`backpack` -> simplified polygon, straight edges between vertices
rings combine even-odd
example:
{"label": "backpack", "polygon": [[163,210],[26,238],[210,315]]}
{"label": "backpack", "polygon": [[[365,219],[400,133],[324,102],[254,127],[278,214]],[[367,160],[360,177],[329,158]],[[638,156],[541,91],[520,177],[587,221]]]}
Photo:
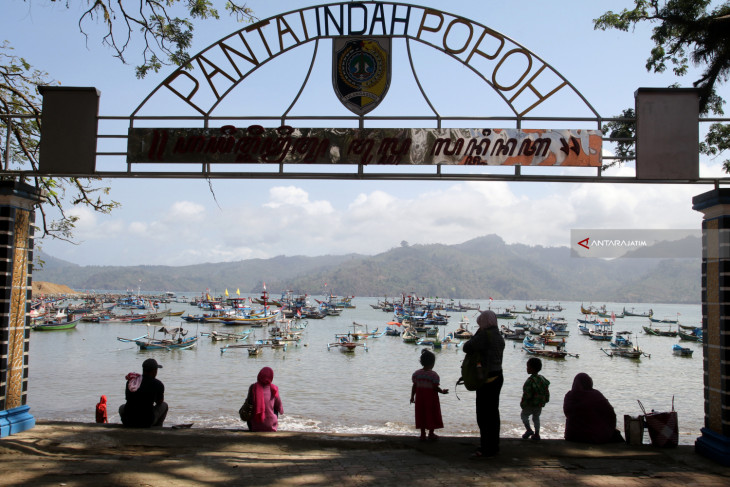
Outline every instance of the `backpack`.
{"label": "backpack", "polygon": [[461,365],[461,376],[455,385],[463,384],[468,391],[475,391],[482,385],[487,382],[487,375],[482,368],[477,366],[482,360],[480,353],[467,353]]}

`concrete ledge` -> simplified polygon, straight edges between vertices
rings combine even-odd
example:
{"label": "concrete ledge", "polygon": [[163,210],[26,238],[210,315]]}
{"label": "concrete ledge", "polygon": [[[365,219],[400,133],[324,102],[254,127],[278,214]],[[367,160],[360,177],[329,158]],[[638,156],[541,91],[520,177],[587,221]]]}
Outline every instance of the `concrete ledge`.
{"label": "concrete ledge", "polygon": [[483,459],[469,459],[478,439],[467,437],[442,437],[436,442],[420,442],[415,436],[352,435],[297,432],[253,433],[242,430],[205,429],[127,429],[115,424],[106,425],[54,422],[39,422],[34,429],[0,439],[0,457],[3,463],[3,485],[160,485],[254,485],[258,486],[317,485],[407,486],[412,485],[502,485],[562,487],[570,485],[616,485],[641,486],[696,485],[725,487],[730,484],[730,468],[719,465],[695,453],[693,445],[683,445],[670,449],[660,449],[645,445],[631,446],[621,443],[606,445],[588,445],[555,440],[502,439],[500,456]]}

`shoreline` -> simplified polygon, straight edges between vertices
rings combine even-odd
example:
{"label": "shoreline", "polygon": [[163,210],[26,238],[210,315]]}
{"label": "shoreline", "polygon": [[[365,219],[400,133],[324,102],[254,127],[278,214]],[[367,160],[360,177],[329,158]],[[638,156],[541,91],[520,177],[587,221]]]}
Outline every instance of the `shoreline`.
{"label": "shoreline", "polygon": [[607,485],[682,485],[725,486],[730,484],[730,467],[724,467],[695,453],[693,446],[685,445],[669,449],[660,449],[647,445],[630,446],[625,444],[587,445],[558,440],[527,441],[519,439],[502,439],[500,456],[473,461],[469,456],[478,440],[474,437],[442,437],[436,442],[421,442],[414,436],[331,434],[295,432],[257,433],[233,429],[128,429],[116,424],[73,423],[40,421],[33,429],[0,439],[0,454],[4,467],[3,481],[8,485],[152,485],[156,486],[232,484],[262,485],[415,485],[483,485],[488,482],[524,486]]}

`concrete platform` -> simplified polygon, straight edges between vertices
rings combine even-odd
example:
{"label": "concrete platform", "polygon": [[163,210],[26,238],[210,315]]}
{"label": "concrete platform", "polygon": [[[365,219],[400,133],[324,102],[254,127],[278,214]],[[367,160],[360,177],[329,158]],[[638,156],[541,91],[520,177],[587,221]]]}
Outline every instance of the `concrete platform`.
{"label": "concrete platform", "polygon": [[171,429],[132,430],[113,425],[49,422],[39,422],[33,429],[0,439],[0,485],[51,486],[153,486],[202,485],[293,486],[317,485],[400,486],[503,485],[549,487],[620,485],[625,486],[730,486],[730,470],[696,454],[692,445],[669,449],[619,444],[593,446],[553,440],[502,439],[501,455],[486,459],[470,459],[477,439],[458,437],[441,437],[437,442],[421,442],[415,437],[371,435],[330,435],[292,432],[252,433],[246,431],[210,429]]}

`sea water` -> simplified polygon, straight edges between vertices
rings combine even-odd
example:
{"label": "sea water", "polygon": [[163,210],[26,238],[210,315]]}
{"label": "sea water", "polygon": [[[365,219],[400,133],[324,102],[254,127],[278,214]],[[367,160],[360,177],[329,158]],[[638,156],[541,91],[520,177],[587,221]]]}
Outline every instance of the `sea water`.
{"label": "sea water", "polygon": [[[94,422],[95,406],[102,394],[108,397],[109,422],[120,422],[117,409],[124,401],[125,374],[140,371],[143,360],[154,357],[163,367],[157,376],[165,385],[165,399],[170,408],[165,425],[194,423],[193,427],[244,428],[237,414],[248,388],[264,365],[273,368],[285,410],[279,421],[279,430],[335,433],[415,435],[414,406],[409,403],[412,373],[420,367],[419,357],[422,346],[404,343],[400,337],[385,336],[364,340],[354,353],[343,353],[337,348],[328,349],[327,344],[335,341],[335,334],[353,332],[353,322],[383,331],[393,315],[371,307],[379,298],[355,298],[340,316],[308,321],[300,342],[284,350],[264,349],[260,356],[250,357],[245,349],[230,349],[221,354],[221,347],[235,342],[217,341],[203,335],[192,350],[142,351],[133,343],[119,341],[117,337],[135,338],[146,334],[160,336],[159,327],[185,326],[191,335],[213,331],[240,332],[248,327],[189,323],[172,316],[156,324],[80,323],[75,330],[30,333],[28,404],[36,420]],[[695,350],[692,358],[673,355],[672,346],[680,339],[646,335],[641,327],[649,324],[648,318],[636,317],[617,318],[613,331],[631,331],[631,339],[650,356],[637,359],[607,356],[600,348],[610,348],[609,342],[592,340],[578,332],[581,305],[606,305],[607,310],[620,315],[624,307],[641,312],[653,309],[655,318],[679,319],[681,324],[701,326],[701,305],[598,303],[563,302],[564,311],[555,314],[568,320],[570,333],[566,341],[566,351],[576,355],[561,359],[544,358],[541,374],[550,380],[551,399],[541,414],[541,437],[562,439],[564,430],[563,399],[577,373],[586,372],[615,408],[619,429],[623,430],[623,415],[641,415],[639,400],[647,410],[670,411],[673,403],[679,419],[680,444],[693,444],[704,424],[702,343],[682,341],[681,345]],[[477,436],[474,393],[456,385],[464,352],[453,344],[436,351],[435,368],[449,394],[440,396],[444,424],[443,435]],[[523,351],[521,342],[507,340],[503,362],[505,380],[500,399],[501,431],[502,437],[520,437],[523,431],[519,406],[528,355]],[[513,305],[519,310],[539,302],[463,300],[498,311]],[[450,314],[449,324],[439,332],[453,331],[465,315],[475,332],[477,311]],[[181,302],[165,305],[192,315],[202,311]],[[252,338],[266,338],[268,328],[253,328]],[[500,325],[510,325],[515,320],[500,320]]]}

